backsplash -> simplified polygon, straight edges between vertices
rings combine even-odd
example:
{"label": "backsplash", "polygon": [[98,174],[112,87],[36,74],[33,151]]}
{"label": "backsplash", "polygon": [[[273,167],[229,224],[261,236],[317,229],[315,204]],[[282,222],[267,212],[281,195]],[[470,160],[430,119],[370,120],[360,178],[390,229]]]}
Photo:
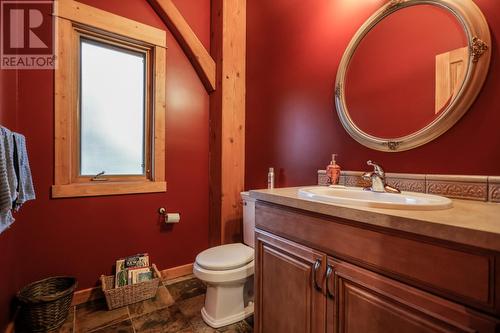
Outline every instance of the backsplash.
{"label": "backsplash", "polygon": [[[478,176],[456,175],[413,174],[393,173],[386,173],[386,181],[388,185],[395,187],[403,191],[408,191],[433,194],[440,195],[452,198],[481,201],[487,201],[500,203],[500,176]],[[339,185],[363,187],[370,186],[370,182],[363,179],[361,171],[342,171],[340,176]],[[327,178],[325,170],[318,170],[318,185],[327,185]]]}

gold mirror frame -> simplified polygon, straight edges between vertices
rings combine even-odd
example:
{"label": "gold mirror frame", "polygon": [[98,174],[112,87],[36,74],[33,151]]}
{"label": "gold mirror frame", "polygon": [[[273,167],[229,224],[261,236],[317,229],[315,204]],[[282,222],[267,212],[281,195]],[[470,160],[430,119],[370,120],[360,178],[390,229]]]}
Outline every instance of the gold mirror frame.
{"label": "gold mirror frame", "polygon": [[[342,57],[337,74],[335,88],[335,103],[338,114],[344,128],[358,142],[372,149],[389,152],[405,151],[423,145],[438,137],[452,127],[465,113],[473,103],[480,91],[488,73],[491,54],[491,37],[487,22],[482,12],[472,0],[391,0],[377,11],[364,23],[351,40]],[[466,34],[469,50],[469,58],[467,70],[464,81],[458,93],[450,105],[435,119],[425,127],[411,134],[401,137],[389,139],[380,138],[366,133],[357,127],[349,115],[344,88],[348,66],[358,46],[366,34],[387,16],[403,8],[423,4],[434,5],[450,11],[460,22]]]}

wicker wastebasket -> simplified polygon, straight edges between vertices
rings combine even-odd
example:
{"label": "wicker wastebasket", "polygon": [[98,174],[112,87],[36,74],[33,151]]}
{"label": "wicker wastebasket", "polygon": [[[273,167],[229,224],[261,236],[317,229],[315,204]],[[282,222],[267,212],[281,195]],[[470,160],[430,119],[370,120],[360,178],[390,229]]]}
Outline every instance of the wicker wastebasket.
{"label": "wicker wastebasket", "polygon": [[22,326],[22,328],[32,332],[43,332],[55,329],[61,326],[65,321],[68,315],[69,309],[77,283],[76,279],[72,277],[51,277],[46,279],[34,282],[26,286],[18,292],[17,297],[21,305],[19,322]]}

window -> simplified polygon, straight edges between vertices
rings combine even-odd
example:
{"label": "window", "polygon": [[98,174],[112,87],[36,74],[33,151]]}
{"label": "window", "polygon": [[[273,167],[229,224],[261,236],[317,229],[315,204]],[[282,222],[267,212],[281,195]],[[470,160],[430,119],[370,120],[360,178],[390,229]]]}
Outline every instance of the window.
{"label": "window", "polygon": [[146,54],[110,46],[99,42],[80,38],[80,122],[79,127],[80,135],[80,176],[91,176],[104,172],[104,175],[146,175],[145,163],[147,159],[145,145],[149,136],[145,127],[145,118],[147,118],[147,107],[145,102],[146,72]]}
{"label": "window", "polygon": [[159,192],[167,190],[164,178],[165,60],[165,32],[73,1],[59,1],[57,13],[57,67],[55,73],[55,183],[52,189],[52,197],[67,197]]}

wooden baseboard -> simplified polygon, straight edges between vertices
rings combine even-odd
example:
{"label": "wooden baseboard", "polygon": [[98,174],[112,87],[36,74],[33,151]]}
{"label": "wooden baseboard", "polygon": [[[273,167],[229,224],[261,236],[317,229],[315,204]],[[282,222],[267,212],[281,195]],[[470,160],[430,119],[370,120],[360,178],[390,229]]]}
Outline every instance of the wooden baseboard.
{"label": "wooden baseboard", "polygon": [[[95,287],[81,290],[75,292],[73,297],[72,306],[74,306],[85,303],[95,300],[103,298],[104,296],[102,292],[101,287]],[[160,273],[163,279],[170,280],[180,277],[192,274],[193,265],[192,263],[167,269],[160,271]]]}
{"label": "wooden baseboard", "polygon": [[15,331],[15,322],[19,313],[19,308],[18,306],[15,310],[12,321],[8,323],[8,324],[5,329],[5,333],[14,333]]}
{"label": "wooden baseboard", "polygon": [[170,280],[184,276],[189,275],[193,273],[193,265],[192,263],[184,265],[175,267],[161,271],[161,276],[162,274],[163,279]]}
{"label": "wooden baseboard", "polygon": [[10,322],[7,326],[5,330],[5,333],[14,333],[14,321],[13,321],[11,322]]}
{"label": "wooden baseboard", "polygon": [[75,292],[73,297],[72,304],[70,305],[74,306],[85,303],[95,300],[100,299],[104,297],[101,287],[91,287],[93,288],[82,289],[84,290],[79,290]]}

